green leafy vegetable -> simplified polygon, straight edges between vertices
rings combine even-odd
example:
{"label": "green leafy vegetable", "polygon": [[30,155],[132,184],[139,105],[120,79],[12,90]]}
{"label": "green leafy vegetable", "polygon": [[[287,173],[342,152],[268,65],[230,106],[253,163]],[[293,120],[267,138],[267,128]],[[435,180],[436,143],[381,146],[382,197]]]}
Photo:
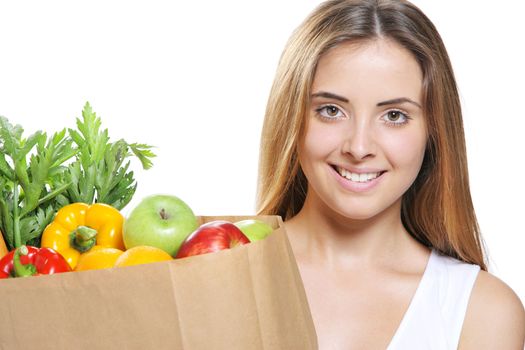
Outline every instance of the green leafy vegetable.
{"label": "green leafy vegetable", "polygon": [[156,155],[151,151],[152,146],[136,143],[130,144],[121,139],[112,143],[109,138],[107,129],[101,131],[101,120],[92,109],[89,103],[86,103],[82,113],[82,119],[77,119],[77,130],[69,129],[69,133],[79,151],[76,159],[70,167],[72,183],[67,192],[66,196],[70,202],[82,202],[89,203],[98,202],[108,204],[120,210],[128,204],[136,190],[137,184],[133,176],[133,172],[129,170],[130,162],[126,160],[133,155],[139,159],[144,169],[149,169],[152,165],[151,159]]}
{"label": "green leafy vegetable", "polygon": [[73,147],[71,139],[67,138],[65,129],[55,134],[48,140],[46,133],[38,131],[26,138],[23,137],[23,128],[19,125],[13,125],[4,117],[0,117],[0,228],[4,234],[7,244],[11,249],[26,243],[37,243],[43,229],[51,220],[57,204],[55,198],[66,190],[71,184],[67,170],[62,164],[73,157],[77,151]]}
{"label": "green leafy vegetable", "polygon": [[81,202],[91,204],[97,202],[106,203],[120,210],[127,205],[136,191],[137,185],[130,167],[129,158],[134,156],[138,158],[143,168],[148,170],[152,165],[151,159],[156,155],[151,151],[152,146],[136,143],[129,144],[124,140],[110,142],[107,129],[101,131],[101,121],[92,110],[90,105],[86,102],[82,114],[82,119],[77,119],[77,130],[65,129],[54,134],[49,139],[45,132],[38,131],[26,138],[23,136],[24,130],[20,125],[13,125],[4,117],[0,116],[0,228],[10,249],[26,244],[39,246],[41,234],[47,225],[52,221],[57,210],[70,203]]}

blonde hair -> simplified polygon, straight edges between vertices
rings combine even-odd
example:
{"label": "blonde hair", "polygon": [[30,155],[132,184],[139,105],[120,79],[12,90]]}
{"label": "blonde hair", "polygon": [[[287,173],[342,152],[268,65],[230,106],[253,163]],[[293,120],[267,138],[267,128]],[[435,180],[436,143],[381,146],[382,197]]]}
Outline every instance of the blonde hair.
{"label": "blonde hair", "polygon": [[259,214],[281,215],[285,220],[299,213],[306,197],[307,181],[301,169],[297,154],[297,145],[304,135],[305,119],[310,99],[310,91],[318,61],[324,53],[341,43],[387,38],[393,40],[412,53],[423,71],[423,107],[427,122],[429,135],[423,165],[417,178],[407,192],[403,195],[401,215],[404,226],[416,240],[449,256],[478,265],[486,271],[483,244],[470,193],[461,107],[452,67],[441,37],[432,23],[417,7],[407,1],[379,0],[331,0],[323,3],[298,27],[289,40],[281,57],[267,105],[261,139],[257,201],[257,210]]}

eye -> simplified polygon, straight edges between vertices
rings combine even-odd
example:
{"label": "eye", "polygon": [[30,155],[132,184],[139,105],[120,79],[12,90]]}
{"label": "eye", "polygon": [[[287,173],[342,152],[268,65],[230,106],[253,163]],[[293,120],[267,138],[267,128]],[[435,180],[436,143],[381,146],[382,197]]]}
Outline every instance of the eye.
{"label": "eye", "polygon": [[324,119],[331,120],[333,120],[341,118],[345,116],[343,112],[342,112],[340,108],[334,105],[325,105],[320,107],[315,110],[318,116],[319,116]]}
{"label": "eye", "polygon": [[382,119],[386,122],[387,125],[400,126],[406,124],[410,118],[406,113],[399,110],[391,110],[384,114]]}

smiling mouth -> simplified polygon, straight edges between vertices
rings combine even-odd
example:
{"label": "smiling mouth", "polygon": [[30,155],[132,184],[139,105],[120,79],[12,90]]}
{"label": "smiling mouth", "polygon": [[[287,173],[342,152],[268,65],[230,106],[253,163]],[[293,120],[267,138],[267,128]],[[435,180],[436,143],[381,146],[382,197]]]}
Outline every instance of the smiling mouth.
{"label": "smiling mouth", "polygon": [[350,181],[360,183],[365,183],[373,180],[377,178],[387,171],[374,172],[368,173],[355,173],[351,172],[348,170],[338,166],[333,166],[333,168],[337,171],[339,175]]}

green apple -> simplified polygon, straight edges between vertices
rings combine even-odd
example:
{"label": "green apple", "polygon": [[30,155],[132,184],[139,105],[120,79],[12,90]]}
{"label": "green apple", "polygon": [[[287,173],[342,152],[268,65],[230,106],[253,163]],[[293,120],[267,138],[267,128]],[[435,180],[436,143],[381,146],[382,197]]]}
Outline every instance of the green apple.
{"label": "green apple", "polygon": [[234,225],[238,227],[249,239],[252,242],[257,241],[263,239],[271,233],[273,229],[270,225],[260,220],[256,219],[247,219],[241,221],[235,222]]}
{"label": "green apple", "polygon": [[178,197],[171,195],[153,195],[143,199],[131,212],[124,223],[123,232],[123,236],[124,244],[127,249],[137,246],[145,245],[159,248],[165,251],[172,256],[175,256],[182,243],[187,237],[191,233],[198,227],[198,222],[196,217],[190,207]]}

